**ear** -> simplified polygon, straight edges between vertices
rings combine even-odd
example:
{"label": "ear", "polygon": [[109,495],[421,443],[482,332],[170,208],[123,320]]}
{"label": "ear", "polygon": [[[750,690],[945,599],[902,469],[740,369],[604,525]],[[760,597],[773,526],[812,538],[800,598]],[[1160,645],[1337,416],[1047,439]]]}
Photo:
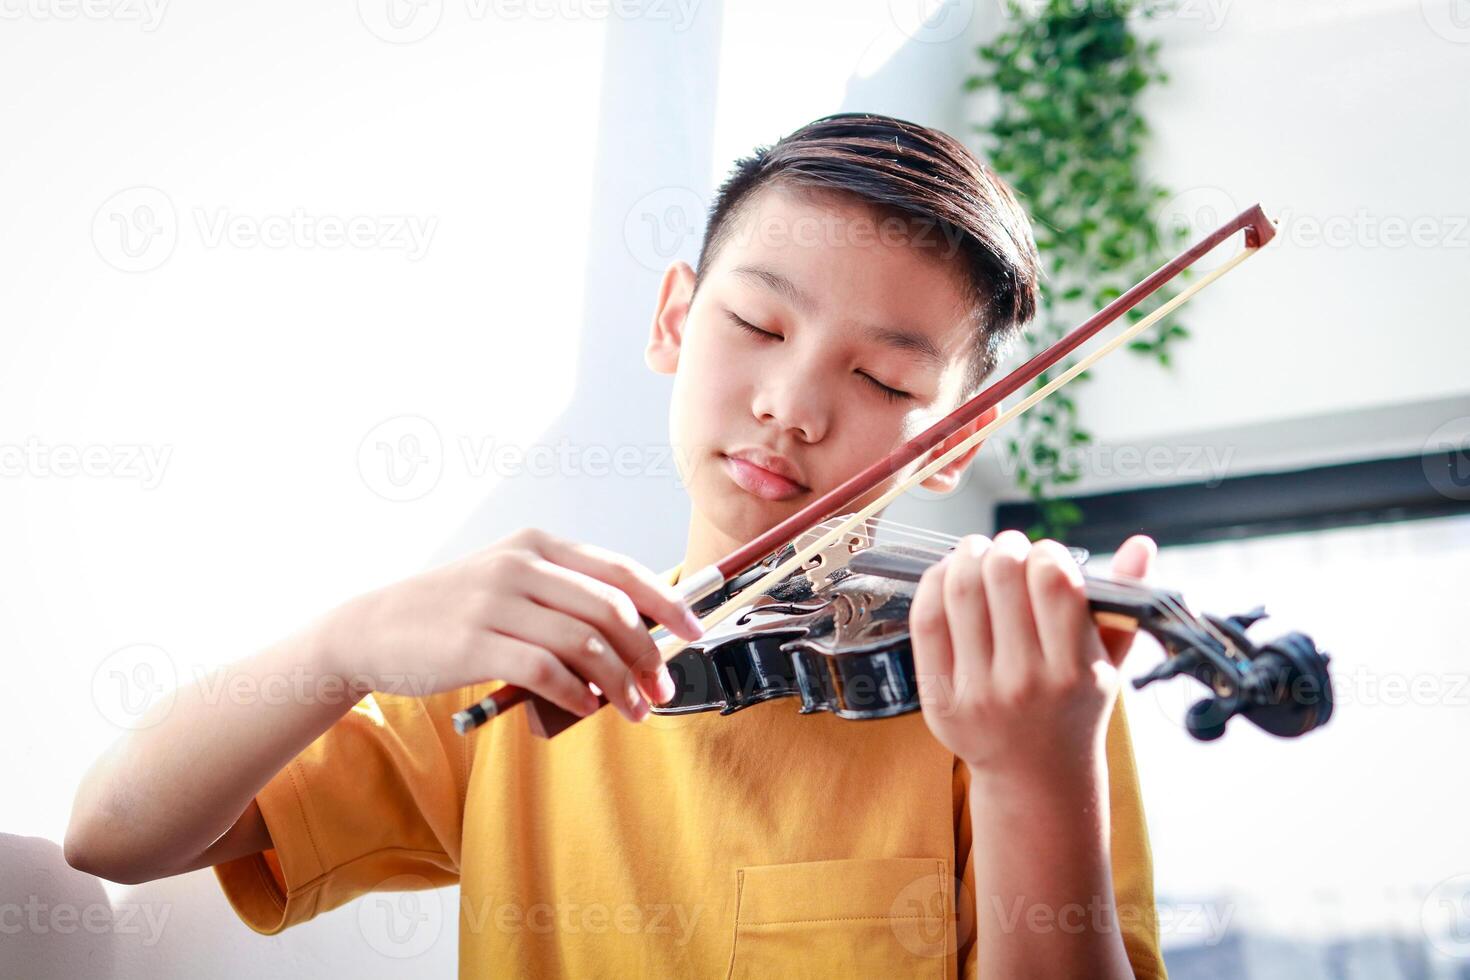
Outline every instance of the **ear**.
{"label": "ear", "polygon": [[676,371],[688,314],[693,300],[695,277],[693,269],[684,261],[674,261],[665,271],[661,283],[649,341],[645,353],[645,363],[656,373],[672,374]]}
{"label": "ear", "polygon": [[[926,479],[920,485],[934,493],[945,494],[952,492],[959,484],[961,477],[983,444],[982,440]],[[931,452],[930,458],[936,458],[944,454],[987,425],[999,415],[1000,409],[998,405],[990,408],[979,417],[948,438]]]}

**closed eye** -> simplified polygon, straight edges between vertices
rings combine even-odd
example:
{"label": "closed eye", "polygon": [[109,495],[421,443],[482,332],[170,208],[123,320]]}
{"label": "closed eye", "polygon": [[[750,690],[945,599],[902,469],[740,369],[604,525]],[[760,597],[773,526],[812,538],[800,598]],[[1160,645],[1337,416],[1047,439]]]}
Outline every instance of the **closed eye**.
{"label": "closed eye", "polygon": [[915,397],[910,393],[887,385],[865,372],[857,371],[856,373],[882,394],[886,400],[894,402],[909,400]]}
{"label": "closed eye", "polygon": [[[887,401],[894,402],[911,400],[915,397],[909,392],[887,385],[863,371],[854,372],[881,394]],[[784,336],[757,327],[730,310],[725,310],[726,314],[732,323],[740,329],[761,340],[772,341],[784,341]]]}
{"label": "closed eye", "polygon": [[726,313],[733,323],[742,330],[762,339],[779,341],[784,339],[781,335],[758,328],[732,311],[727,310]]}

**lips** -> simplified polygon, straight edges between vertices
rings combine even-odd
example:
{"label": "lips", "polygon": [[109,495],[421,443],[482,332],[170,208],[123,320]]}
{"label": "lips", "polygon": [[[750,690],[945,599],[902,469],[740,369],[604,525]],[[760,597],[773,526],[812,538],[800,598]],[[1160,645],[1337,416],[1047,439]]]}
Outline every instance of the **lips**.
{"label": "lips", "polygon": [[782,457],[759,449],[743,449],[724,454],[723,459],[728,474],[734,483],[747,492],[762,499],[773,501],[785,501],[809,492],[809,488],[800,482],[795,468]]}

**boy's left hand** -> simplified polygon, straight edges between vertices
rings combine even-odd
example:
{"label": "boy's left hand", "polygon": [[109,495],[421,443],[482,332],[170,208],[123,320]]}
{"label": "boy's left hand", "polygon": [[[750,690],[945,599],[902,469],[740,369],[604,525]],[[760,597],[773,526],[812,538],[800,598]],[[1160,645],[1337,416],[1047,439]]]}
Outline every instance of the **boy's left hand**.
{"label": "boy's left hand", "polygon": [[[1031,544],[1022,532],[1007,529],[991,541],[980,535],[965,537],[950,556],[927,571],[919,584],[910,612],[912,646],[924,717],[935,737],[976,772],[1019,777],[1026,781],[1070,779],[1079,766],[1094,767],[1103,759],[1106,724],[1119,689],[1119,669],[1137,631],[1099,628],[1092,618],[1078,566],[1064,547],[1051,539]],[[1123,543],[1113,557],[1112,575],[1144,579],[1158,550],[1151,539],[1137,534]]]}

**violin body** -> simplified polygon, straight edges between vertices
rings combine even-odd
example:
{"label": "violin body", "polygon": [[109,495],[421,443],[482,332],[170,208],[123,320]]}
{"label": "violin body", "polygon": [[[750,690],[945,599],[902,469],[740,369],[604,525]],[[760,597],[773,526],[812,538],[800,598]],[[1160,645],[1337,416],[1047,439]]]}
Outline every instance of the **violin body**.
{"label": "violin body", "polygon": [[[899,545],[877,545],[857,536],[825,551],[814,563],[749,601],[745,608],[667,661],[677,694],[653,713],[674,715],[716,710],[725,715],[775,698],[798,697],[802,714],[827,711],[847,720],[877,720],[921,709],[909,631],[909,610],[919,576],[944,552]],[[1084,585],[1093,615],[1100,624],[1142,629],[1156,638],[1167,654],[1167,660],[1133,683],[1136,687],[1186,673],[1212,691],[1189,710],[1185,727],[1199,740],[1219,738],[1231,716],[1239,713],[1270,734],[1291,738],[1325,724],[1332,712],[1332,694],[1327,659],[1303,633],[1291,633],[1259,648],[1246,637],[1246,629],[1266,615],[1259,609],[1240,616],[1198,618],[1187,612],[1178,594],[1084,574]],[[730,583],[733,592],[785,557],[779,553]]]}
{"label": "violin body", "polygon": [[861,720],[883,718],[919,710],[919,695],[908,637],[908,615],[913,589],[902,582],[876,576],[847,574],[819,593],[803,575],[789,579],[667,662],[678,693],[672,701],[651,709],[660,715],[718,710],[724,715],[777,697],[798,697],[801,714],[827,710],[844,719]]}

